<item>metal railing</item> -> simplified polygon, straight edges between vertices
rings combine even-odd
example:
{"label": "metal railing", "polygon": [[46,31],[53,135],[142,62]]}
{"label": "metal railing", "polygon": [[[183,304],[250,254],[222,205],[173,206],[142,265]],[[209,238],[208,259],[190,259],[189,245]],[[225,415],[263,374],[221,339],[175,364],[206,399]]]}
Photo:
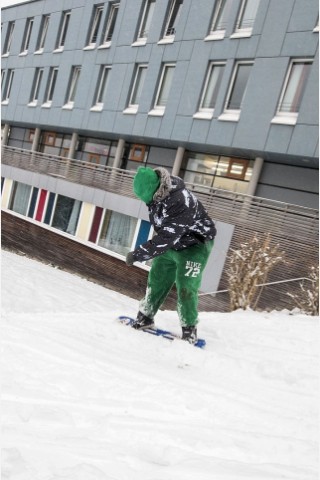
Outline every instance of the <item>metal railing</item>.
{"label": "metal railing", "polygon": [[17,168],[64,179],[70,182],[89,186],[133,197],[132,186],[133,172],[95,164],[88,162],[35,152],[27,150],[5,146],[2,149],[2,163]]}

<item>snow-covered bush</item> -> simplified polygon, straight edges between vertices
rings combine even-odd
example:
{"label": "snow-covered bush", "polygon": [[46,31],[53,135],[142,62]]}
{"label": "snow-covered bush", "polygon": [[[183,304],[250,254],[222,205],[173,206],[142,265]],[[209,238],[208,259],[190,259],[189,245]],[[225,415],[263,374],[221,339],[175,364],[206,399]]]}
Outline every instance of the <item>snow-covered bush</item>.
{"label": "snow-covered bush", "polygon": [[233,249],[229,259],[227,274],[228,278],[231,311],[239,309],[255,308],[257,301],[259,284],[265,283],[269,272],[278,263],[283,261],[284,252],[280,252],[279,245],[270,246],[271,241],[270,234],[260,240],[256,234],[249,242],[241,244],[239,249]]}
{"label": "snow-covered bush", "polygon": [[307,282],[300,283],[300,291],[298,294],[294,294],[288,293],[288,294],[294,301],[296,306],[305,314],[315,316],[319,315],[319,267],[312,266],[310,269],[310,273]]}

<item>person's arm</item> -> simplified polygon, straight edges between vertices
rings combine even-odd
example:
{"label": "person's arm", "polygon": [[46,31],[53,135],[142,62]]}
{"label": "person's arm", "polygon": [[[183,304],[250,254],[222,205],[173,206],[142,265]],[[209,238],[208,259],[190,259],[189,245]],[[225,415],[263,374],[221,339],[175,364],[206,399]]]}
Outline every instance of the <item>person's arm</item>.
{"label": "person's arm", "polygon": [[188,226],[185,221],[186,219],[185,204],[178,201],[169,207],[165,214],[166,215],[162,222],[161,228],[159,229],[154,237],[141,245],[132,252],[129,253],[127,257],[127,263],[131,265],[134,262],[139,261],[144,262],[162,254],[169,249],[174,247],[176,243],[178,243],[180,239],[188,229]]}

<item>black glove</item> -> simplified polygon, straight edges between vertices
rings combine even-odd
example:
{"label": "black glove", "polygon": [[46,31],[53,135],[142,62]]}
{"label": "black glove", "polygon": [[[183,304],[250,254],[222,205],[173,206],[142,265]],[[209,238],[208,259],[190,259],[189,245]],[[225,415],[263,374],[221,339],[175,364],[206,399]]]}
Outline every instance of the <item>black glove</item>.
{"label": "black glove", "polygon": [[132,266],[135,261],[133,252],[129,252],[126,257],[126,263],[128,266]]}

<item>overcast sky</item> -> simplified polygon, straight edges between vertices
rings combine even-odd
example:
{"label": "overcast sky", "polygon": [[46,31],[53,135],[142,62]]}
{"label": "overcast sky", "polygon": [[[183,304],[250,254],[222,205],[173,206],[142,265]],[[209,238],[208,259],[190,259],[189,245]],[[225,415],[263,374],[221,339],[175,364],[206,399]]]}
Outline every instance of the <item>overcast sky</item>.
{"label": "overcast sky", "polygon": [[0,0],[1,9],[3,7],[4,7],[12,5],[22,3],[24,3],[29,0]]}

